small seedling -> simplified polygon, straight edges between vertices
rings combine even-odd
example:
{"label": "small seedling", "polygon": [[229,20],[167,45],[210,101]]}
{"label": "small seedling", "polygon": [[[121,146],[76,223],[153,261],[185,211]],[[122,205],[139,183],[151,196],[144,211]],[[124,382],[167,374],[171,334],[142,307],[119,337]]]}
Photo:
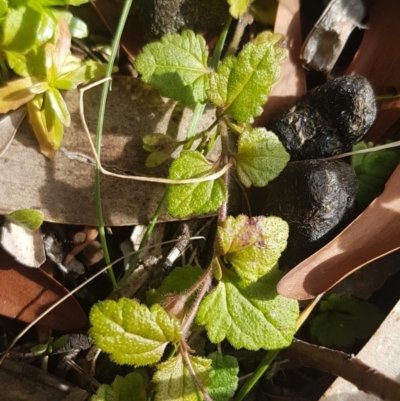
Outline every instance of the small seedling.
{"label": "small seedling", "polygon": [[66,344],[70,337],[70,335],[64,335],[56,339],[53,337],[49,337],[48,341],[44,344],[39,344],[31,348],[31,350],[36,356],[43,355],[50,355],[54,352],[59,349],[64,345]]}
{"label": "small seedling", "polygon": [[329,347],[333,346],[340,347],[349,347],[353,345],[356,339],[366,340],[372,335],[383,319],[383,315],[376,306],[367,301],[363,301],[351,296],[340,296],[336,294],[331,294],[326,300],[322,300],[318,309],[318,315],[314,317],[310,320],[310,329],[311,335],[317,339],[323,345]]}
{"label": "small seedling", "polygon": [[[219,221],[213,259],[210,266],[204,272],[193,266],[177,267],[153,295],[151,307],[129,299],[110,300],[95,304],[90,314],[91,327],[90,334],[97,346],[104,351],[117,363],[137,366],[156,365],[156,372],[153,378],[156,387],[155,400],[171,399],[173,395],[186,401],[203,397],[209,401],[211,395],[222,391],[221,400],[226,399],[235,391],[237,384],[236,372],[218,391],[221,381],[213,366],[213,359],[189,355],[188,335],[195,323],[206,328],[210,342],[218,343],[226,339],[236,348],[275,350],[289,345],[295,332],[298,313],[297,303],[277,295],[275,287],[281,275],[276,264],[287,243],[288,225],[281,218],[269,217],[227,216],[228,188],[228,172],[213,180],[209,178],[230,164],[235,166],[238,178],[244,186],[264,186],[282,171],[290,157],[274,134],[262,128],[253,129],[250,124],[261,112],[272,85],[279,77],[281,65],[288,52],[281,46],[281,36],[265,32],[261,33],[235,56],[225,58],[215,71],[208,65],[209,54],[204,39],[189,30],[179,34],[164,35],[161,41],[146,45],[134,64],[143,80],[157,87],[162,94],[188,105],[211,103],[216,107],[217,121],[205,131],[192,135],[180,143],[156,133],[149,133],[144,140],[144,149],[151,152],[147,165],[159,164],[183,144],[184,148],[170,166],[168,194],[168,210],[171,215],[182,217],[219,210]],[[215,125],[222,145],[220,156],[214,162],[207,159],[208,146],[203,145],[215,137]],[[170,343],[178,352],[166,361],[162,359]],[[235,149],[231,149],[228,126],[232,128],[237,142]],[[228,374],[228,366],[237,366],[233,359],[222,370]],[[222,363],[225,357],[218,353],[216,359]],[[212,277],[218,282],[211,290]],[[189,184],[179,180],[199,180]]]}

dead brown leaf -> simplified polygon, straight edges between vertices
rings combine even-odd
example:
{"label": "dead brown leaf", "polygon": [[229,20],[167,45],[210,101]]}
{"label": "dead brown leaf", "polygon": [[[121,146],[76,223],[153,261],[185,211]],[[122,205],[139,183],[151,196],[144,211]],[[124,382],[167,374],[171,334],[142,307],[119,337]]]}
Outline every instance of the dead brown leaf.
{"label": "dead brown leaf", "polygon": [[[64,287],[40,269],[32,269],[22,266],[3,250],[0,250],[0,314],[5,316],[29,323],[34,320],[50,306],[68,293]],[[61,331],[68,332],[72,332],[79,331],[85,328],[87,321],[85,313],[73,297],[69,298],[40,320],[41,325]]]}

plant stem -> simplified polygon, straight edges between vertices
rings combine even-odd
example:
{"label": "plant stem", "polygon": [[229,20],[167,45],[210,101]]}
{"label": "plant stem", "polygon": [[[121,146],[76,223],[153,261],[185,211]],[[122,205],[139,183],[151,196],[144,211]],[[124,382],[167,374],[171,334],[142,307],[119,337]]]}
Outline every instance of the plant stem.
{"label": "plant stem", "polygon": [[262,377],[269,367],[272,362],[280,352],[282,350],[274,350],[268,352],[258,366],[249,379],[243,386],[235,397],[233,401],[240,401],[244,399],[256,384],[261,377]]}
{"label": "plant stem", "polygon": [[181,353],[185,363],[188,370],[199,389],[203,395],[205,401],[213,401],[206,391],[204,387],[198,378],[189,358],[187,346],[184,340],[180,340],[180,347]]}
{"label": "plant stem", "polygon": [[[220,35],[209,64],[211,68],[216,69],[218,65],[223,48],[230,25],[232,19],[231,16],[227,22],[226,22]],[[187,134],[187,138],[190,138],[194,136],[198,125],[206,107],[206,103],[197,103],[195,107],[190,125]],[[189,141],[184,145],[184,149],[189,149],[192,145],[193,141]]]}
{"label": "plant stem", "polygon": [[227,51],[226,56],[227,57],[235,54],[238,48],[245,29],[247,25],[251,24],[254,20],[248,10],[239,19],[237,23],[236,29],[232,40]]}
{"label": "plant stem", "polygon": [[214,50],[212,57],[209,63],[209,66],[214,69],[217,69],[221,56],[222,51],[226,40],[227,34],[231,25],[232,17],[230,17],[225,24],[219,38]]}
{"label": "plant stem", "polygon": [[[228,164],[230,151],[229,150],[229,140],[227,124],[225,120],[221,119],[218,124],[218,127],[221,139],[221,145],[222,149],[221,158],[220,162],[224,165]],[[222,204],[219,210],[219,222],[223,222],[226,219],[228,210],[227,201],[222,203]],[[224,181],[227,188],[229,185],[229,172],[226,172],[222,178]]]}
{"label": "plant stem", "polygon": [[366,393],[374,394],[383,400],[396,401],[400,400],[400,382],[389,377],[365,364],[358,358],[343,352],[307,343],[294,338],[292,345],[283,352],[285,357],[302,365],[330,373],[341,377],[353,384]]}
{"label": "plant stem", "polygon": [[202,276],[195,284],[187,293],[188,294],[195,291],[200,287],[200,290],[192,306],[190,311],[186,317],[183,325],[182,326],[182,332],[185,336],[190,328],[195,317],[200,304],[205,295],[209,289],[211,284],[212,278],[212,270],[210,265]]}
{"label": "plant stem", "polygon": [[126,281],[136,267],[140,255],[140,251],[145,247],[150,236],[153,230],[155,225],[157,222],[162,209],[166,201],[168,192],[168,188],[166,188],[162,197],[157,207],[157,208],[152,217],[152,219],[145,232],[141,241],[138,252],[134,254],[131,259],[129,264],[129,268],[124,275],[124,277],[120,280],[119,285],[122,286]]}
{"label": "plant stem", "polygon": [[376,102],[385,101],[392,101],[400,99],[400,95],[389,95],[385,96],[375,96],[375,100]]}
{"label": "plant stem", "polygon": [[[103,215],[102,210],[100,182],[100,167],[96,161],[95,168],[95,190],[96,214],[100,239],[104,254],[105,261],[108,266],[110,263],[110,258],[106,239]],[[126,0],[124,4],[115,34],[111,51],[111,53],[105,76],[110,78],[113,68],[117,53],[119,49],[119,45],[123,30],[132,4],[132,0]],[[106,81],[103,85],[100,102],[97,127],[96,132],[96,139],[95,144],[97,153],[100,159],[101,150],[102,134],[104,122],[104,116],[108,91],[110,86],[110,81]],[[118,287],[112,267],[108,271],[109,276],[115,290]]]}

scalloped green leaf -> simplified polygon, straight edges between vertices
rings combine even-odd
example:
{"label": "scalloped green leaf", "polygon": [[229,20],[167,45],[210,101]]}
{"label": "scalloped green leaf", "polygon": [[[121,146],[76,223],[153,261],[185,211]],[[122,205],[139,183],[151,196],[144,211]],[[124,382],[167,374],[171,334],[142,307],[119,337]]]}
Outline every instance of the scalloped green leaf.
{"label": "scalloped green leaf", "polygon": [[212,370],[210,374],[211,380],[211,384],[208,393],[213,401],[227,401],[232,397],[238,386],[238,379],[239,367],[237,359],[235,357],[228,355],[223,355],[217,352],[215,352],[207,356],[212,360]]}
{"label": "scalloped green leaf", "polygon": [[236,19],[243,15],[254,0],[228,0],[228,4],[230,5],[229,11],[232,17]]}
{"label": "scalloped green leaf", "polygon": [[[158,365],[153,380],[156,384],[156,390],[155,401],[163,401],[167,400],[182,401],[198,401],[203,399],[201,392],[190,374],[184,362],[182,355],[179,355],[164,362]],[[198,379],[206,390],[211,382],[210,376],[211,366],[211,360],[199,357],[189,356],[190,361]]]}
{"label": "scalloped green leaf", "polygon": [[289,231],[288,225],[285,221],[278,217],[268,216],[249,217],[245,215],[240,215],[235,218],[230,216],[218,227],[217,236],[217,252],[229,261],[236,272],[243,280],[255,281],[260,277],[269,272],[276,264],[283,251],[286,247]]}
{"label": "scalloped green leaf", "polygon": [[44,215],[41,211],[32,209],[21,209],[13,212],[8,215],[7,218],[14,223],[18,224],[31,231],[37,230],[42,224],[44,219]]}
{"label": "scalloped green leaf", "polygon": [[257,187],[262,187],[267,185],[271,181],[277,177],[284,168],[290,159],[290,155],[281,143],[279,139],[274,133],[263,128],[257,128],[249,131],[247,130],[240,135],[238,142],[238,151],[235,156],[237,173],[239,179],[245,187],[249,188],[252,184]]}
{"label": "scalloped green leaf", "polygon": [[163,36],[159,42],[150,43],[143,48],[143,52],[137,57],[134,65],[137,71],[141,74],[143,81],[152,85],[159,89],[162,95],[182,102],[187,105],[205,101],[207,97],[206,92],[209,82],[209,76],[210,70],[207,65],[208,52],[204,38],[191,31],[185,31],[180,34],[168,34]]}
{"label": "scalloped green leaf", "polygon": [[263,110],[262,105],[266,102],[273,83],[277,81],[280,75],[281,66],[288,52],[280,46],[281,35],[263,32],[251,43],[246,44],[236,57],[231,56],[223,60],[217,71],[211,74],[210,79],[210,87],[207,93],[209,98],[215,105],[219,107],[221,113],[227,115],[234,117],[237,121],[252,123],[255,117],[260,115]]}
{"label": "scalloped green leaf", "polygon": [[110,359],[119,364],[126,364],[140,366],[157,363],[161,358],[168,342],[178,342],[181,337],[180,325],[177,319],[169,317],[165,310],[160,305],[154,305],[150,308],[135,301],[125,298],[121,298],[117,302],[110,300],[104,301],[94,305],[90,313],[90,320],[92,327],[89,333],[96,345],[105,352],[110,354]]}
{"label": "scalloped green leaf", "polygon": [[146,391],[142,376],[136,372],[132,372],[124,377],[117,375],[111,385],[103,384],[100,386],[95,395],[92,396],[91,401],[132,401],[133,399],[136,401],[147,401],[147,396]]}
{"label": "scalloped green leaf", "polygon": [[297,302],[280,296],[276,293],[276,285],[282,275],[276,268],[267,275],[262,277],[256,282],[244,282],[234,272],[224,269],[223,278],[212,292],[202,301],[196,317],[197,322],[206,327],[209,339],[215,344],[227,339],[231,345],[237,349],[242,348],[255,351],[261,348],[269,350],[283,348],[289,346],[296,331],[296,321],[299,313]]}
{"label": "scalloped green leaf", "polygon": [[[223,202],[227,200],[227,189],[223,180],[220,178],[193,184],[186,184],[170,185],[168,189],[168,211],[171,216],[181,217],[185,217],[192,214],[199,214],[217,210]],[[214,166],[204,158],[200,152],[188,150],[181,152],[180,157],[173,162],[169,171],[169,178],[177,180],[201,177],[214,173]]]}
{"label": "scalloped green leaf", "polygon": [[367,301],[360,300],[354,297],[346,295],[331,294],[326,300],[321,301],[319,308],[319,314],[310,320],[310,331],[312,336],[316,338],[323,345],[329,347],[335,346],[338,347],[349,347],[353,345],[356,339],[366,340],[373,334],[382,321],[384,317],[383,313],[373,304]]}

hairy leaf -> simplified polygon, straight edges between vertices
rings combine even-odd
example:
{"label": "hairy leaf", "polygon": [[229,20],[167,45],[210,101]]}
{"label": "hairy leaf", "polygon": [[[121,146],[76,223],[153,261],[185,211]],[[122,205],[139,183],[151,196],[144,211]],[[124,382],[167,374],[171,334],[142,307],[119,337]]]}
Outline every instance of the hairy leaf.
{"label": "hairy leaf", "polygon": [[382,321],[384,316],[375,305],[367,301],[362,301],[351,296],[341,296],[336,294],[332,294],[325,300],[321,301],[319,308],[319,314],[310,320],[310,331],[312,336],[316,338],[322,345],[327,346],[349,347],[353,345],[356,339],[366,339],[370,337]]}
{"label": "hairy leaf", "polygon": [[14,223],[18,224],[31,231],[38,229],[42,225],[44,217],[43,213],[41,211],[32,209],[21,209],[13,212],[8,215],[7,218]]}
{"label": "hairy leaf", "polygon": [[[361,209],[365,209],[373,199],[382,193],[386,182],[398,164],[400,159],[400,153],[398,148],[390,148],[368,153],[352,155],[351,159],[351,163],[355,170],[358,181],[358,190],[356,199],[357,203]],[[360,142],[353,147],[353,151],[365,149],[375,146],[371,143]]]}
{"label": "hairy leaf", "polygon": [[241,278],[251,281],[255,281],[268,272],[274,267],[283,251],[286,247],[288,235],[288,224],[278,217],[270,216],[249,217],[244,215],[240,215],[235,218],[230,215],[219,227],[217,233],[217,250],[219,254],[224,256],[232,265],[234,269]]}
{"label": "hairy leaf", "polygon": [[[198,401],[203,399],[202,395],[198,387],[194,381],[187,368],[181,354],[157,366],[157,370],[153,378],[157,390],[155,398],[156,401],[174,400],[175,401]],[[189,356],[190,361],[198,379],[206,390],[209,385],[210,381],[211,360],[199,357]]]}
{"label": "hairy leaf", "polygon": [[144,81],[160,89],[162,95],[182,102],[187,105],[205,101],[210,71],[207,66],[207,61],[208,53],[204,39],[201,35],[196,35],[191,31],[185,31],[180,34],[170,34],[164,35],[160,41],[146,45],[143,49],[143,53],[136,58],[135,65],[136,70],[141,74]]}
{"label": "hairy leaf", "polygon": [[215,352],[207,356],[212,360],[212,370],[210,375],[211,379],[211,384],[208,392],[213,401],[227,401],[232,397],[238,386],[238,378],[239,368],[237,359],[232,356],[228,355],[225,356],[217,352]]}
{"label": "hairy leaf", "polygon": [[239,179],[245,187],[249,187],[253,185],[257,187],[267,186],[268,182],[276,178],[286,165],[290,158],[290,156],[274,133],[263,128],[255,128],[257,129],[247,130],[240,135],[238,143],[238,152],[234,157],[237,163],[236,166]]}
{"label": "hairy leaf", "polygon": [[136,401],[146,401],[147,397],[145,388],[142,377],[139,373],[133,372],[124,377],[117,375],[111,385],[103,384],[100,386],[95,395],[92,396],[91,401],[132,401],[133,399]]}
{"label": "hairy leaf", "polygon": [[298,316],[298,302],[279,296],[276,291],[276,285],[282,274],[275,267],[274,271],[252,283],[242,281],[234,272],[225,269],[222,279],[217,286],[202,302],[196,317],[198,323],[206,327],[209,339],[214,343],[219,343],[226,338],[235,349],[244,348],[251,350],[257,350],[261,348],[269,350],[287,347],[291,342],[296,329],[296,320]]}
{"label": "hairy leaf", "polygon": [[222,113],[230,115],[240,122],[247,122],[252,123],[255,116],[259,116],[263,110],[262,105],[266,102],[273,83],[277,81],[280,75],[280,69],[288,51],[280,47],[279,43],[281,39],[281,35],[264,32],[259,35],[253,43],[246,44],[240,52],[237,58],[232,56],[225,59],[218,68],[217,72],[211,74],[210,81],[210,88],[207,92],[209,98],[215,105],[219,107]]}
{"label": "hairy leaf", "polygon": [[158,305],[154,305],[149,309],[135,301],[126,298],[122,298],[117,302],[110,300],[98,303],[92,307],[90,314],[90,321],[93,326],[90,330],[90,335],[97,346],[105,352],[109,353],[112,360],[117,363],[140,366],[157,363],[161,358],[168,342],[176,342],[180,340],[181,335],[179,323],[176,319],[172,318]]}
{"label": "hairy leaf", "polygon": [[[220,206],[227,198],[227,189],[223,180],[219,177],[218,179],[194,184],[171,185],[168,190],[168,211],[170,215],[180,217],[185,217],[191,214],[205,213],[217,210]],[[200,152],[190,151],[182,151],[179,158],[174,161],[169,171],[169,178],[178,180],[192,178],[203,177],[213,173],[213,165],[206,160]]]}

